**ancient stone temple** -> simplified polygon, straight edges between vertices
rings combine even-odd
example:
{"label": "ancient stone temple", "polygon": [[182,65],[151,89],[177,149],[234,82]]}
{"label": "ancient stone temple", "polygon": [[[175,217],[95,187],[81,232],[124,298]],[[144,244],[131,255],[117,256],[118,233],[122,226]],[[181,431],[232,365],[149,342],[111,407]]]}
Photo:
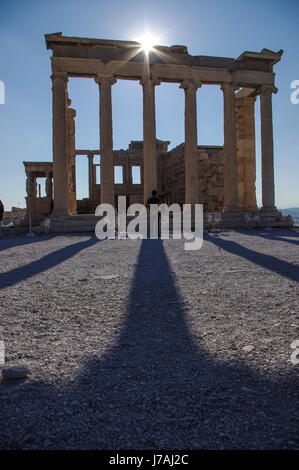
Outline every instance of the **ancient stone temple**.
{"label": "ancient stone temple", "polygon": [[[203,203],[206,213],[217,214],[216,223],[220,226],[242,226],[246,221],[245,214],[256,214],[260,224],[282,225],[287,223],[276,209],[274,193],[273,129],[272,122],[272,94],[277,92],[274,81],[273,66],[280,60],[282,53],[263,49],[259,52],[243,52],[237,59],[201,56],[190,56],[186,46],[156,46],[147,54],[138,42],[68,37],[57,33],[45,35],[47,48],[52,50],[53,138],[53,163],[42,163],[24,162],[27,176],[27,210],[37,219],[50,214],[57,219],[91,213],[100,202],[115,205],[118,194],[126,196],[128,204],[147,201],[153,189],[157,189],[160,199],[168,203]],[[118,80],[138,80],[143,89],[143,141],[130,143],[127,150],[113,150],[111,89]],[[77,150],[75,142],[75,112],[68,95],[68,77],[83,77],[94,78],[99,87],[99,111],[100,117],[99,150]],[[185,97],[185,142],[177,147],[168,151],[169,142],[156,140],[155,87],[162,82],[177,83]],[[219,86],[223,93],[224,131],[224,147],[197,145],[197,94],[200,100],[200,88],[207,85]],[[261,129],[262,193],[262,207],[258,210],[256,202],[255,180],[256,176],[254,103],[258,97],[260,101]],[[78,202],[76,195],[76,161],[77,157],[88,158],[89,178],[89,197]],[[46,179],[46,197],[38,198],[35,179],[42,176]],[[122,181],[115,183],[115,166],[121,167]],[[140,177],[136,182],[133,177],[132,167],[139,168]],[[100,166],[100,182],[96,181],[96,166]],[[94,161],[99,155],[99,164]]]}

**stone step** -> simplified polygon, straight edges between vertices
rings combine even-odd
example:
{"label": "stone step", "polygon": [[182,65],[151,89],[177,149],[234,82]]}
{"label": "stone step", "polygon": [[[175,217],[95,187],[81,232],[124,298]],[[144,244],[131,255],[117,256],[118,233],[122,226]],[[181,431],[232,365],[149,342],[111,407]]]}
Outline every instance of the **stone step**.
{"label": "stone step", "polygon": [[[51,225],[48,233],[75,233],[90,232],[94,232],[96,224],[102,217],[88,214],[84,215],[67,216],[55,217],[51,217]],[[126,227],[129,222],[135,218],[134,216],[126,216]],[[116,232],[118,228],[118,221],[117,216],[115,222]],[[172,233],[172,221],[170,220],[170,230]],[[148,218],[148,226],[149,224],[149,216]],[[170,214],[170,219],[172,219],[172,217]]]}
{"label": "stone step", "polygon": [[[67,216],[55,217],[51,217],[51,225],[48,233],[74,233],[91,232],[95,232],[96,223],[103,217],[90,214],[83,214],[81,215]],[[133,217],[127,217],[127,224]],[[117,217],[115,225],[117,230]]]}

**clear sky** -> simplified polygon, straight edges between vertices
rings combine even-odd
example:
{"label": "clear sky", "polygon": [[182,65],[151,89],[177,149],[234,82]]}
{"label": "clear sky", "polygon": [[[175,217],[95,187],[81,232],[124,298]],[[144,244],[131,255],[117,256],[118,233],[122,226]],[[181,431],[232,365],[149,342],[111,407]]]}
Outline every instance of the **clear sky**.
{"label": "clear sky", "polygon": [[[299,79],[299,4],[298,0],[172,0],[25,0],[0,0],[0,79],[5,85],[5,104],[0,104],[0,196],[7,210],[13,205],[25,206],[25,177],[23,161],[50,161],[52,157],[52,134],[50,62],[51,51],[46,50],[44,33],[61,32],[65,35],[99,38],[137,40],[146,30],[158,36],[162,45],[182,44],[187,46],[190,54],[230,57],[236,58],[244,51],[259,51],[264,47],[275,51],[284,50],[281,62],[275,65],[277,93],[273,98],[275,161],[276,205],[281,208],[299,206],[299,104],[295,105],[290,102],[291,82]],[[113,117],[114,149],[127,148],[130,140],[142,140],[142,91],[138,82],[119,81],[113,87]],[[72,105],[77,110],[76,125],[76,149],[99,149],[99,95],[97,86],[92,79],[71,78],[69,82],[69,89]],[[161,84],[156,90],[157,138],[171,141],[170,149],[184,141],[184,91],[176,84]],[[223,145],[222,93],[217,86],[204,86],[197,92],[198,114],[198,143],[204,145]],[[78,197],[87,196],[87,163],[85,157],[78,157]],[[257,196],[260,205],[260,132],[258,99],[256,105],[257,169]]]}

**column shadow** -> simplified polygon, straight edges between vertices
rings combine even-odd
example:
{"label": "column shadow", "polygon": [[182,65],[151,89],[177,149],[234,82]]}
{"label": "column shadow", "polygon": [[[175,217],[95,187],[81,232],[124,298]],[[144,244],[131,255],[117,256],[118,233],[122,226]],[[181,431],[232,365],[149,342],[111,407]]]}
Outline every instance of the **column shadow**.
{"label": "column shadow", "polygon": [[[246,259],[251,262],[268,270],[272,271],[293,281],[299,282],[299,266],[289,262],[280,259],[274,256],[261,253],[246,247],[234,241],[230,240],[226,240],[221,237],[217,236],[211,236],[209,233],[205,234],[205,239],[210,242],[230,253]],[[245,233],[248,235],[248,232]]]}
{"label": "column shadow", "polygon": [[51,268],[65,261],[84,249],[93,245],[100,241],[94,236],[87,240],[81,241],[52,252],[37,260],[25,265],[0,274],[0,289],[10,287],[36,275],[46,271]]}
{"label": "column shadow", "polygon": [[27,245],[44,241],[48,239],[50,239],[50,237],[41,237],[27,238],[23,236],[19,236],[21,237],[6,237],[0,238],[0,251],[4,251],[11,248],[18,246]]}
{"label": "column shadow", "polygon": [[[265,239],[276,241],[280,241],[292,244],[299,245],[299,233],[294,232],[290,230],[288,231],[283,231],[275,229],[273,232],[257,231],[256,230],[252,231],[238,231],[247,235],[249,235],[258,236]],[[285,238],[286,236],[290,238]]]}
{"label": "column shadow", "polygon": [[[128,302],[128,312],[120,334],[111,348],[104,356],[91,358],[85,365],[78,377],[64,387],[42,383],[25,386],[21,394],[8,403],[5,413],[5,426],[0,426],[0,440],[2,448],[77,449],[255,449],[278,448],[286,444],[291,449],[293,436],[295,402],[292,394],[293,390],[287,380],[272,380],[257,373],[241,362],[229,363],[225,360],[216,359],[201,346],[195,345],[186,320],[186,307],[178,289],[161,240],[143,240]],[[26,411],[26,418],[22,417],[19,427],[14,425],[17,415],[16,408]]]}

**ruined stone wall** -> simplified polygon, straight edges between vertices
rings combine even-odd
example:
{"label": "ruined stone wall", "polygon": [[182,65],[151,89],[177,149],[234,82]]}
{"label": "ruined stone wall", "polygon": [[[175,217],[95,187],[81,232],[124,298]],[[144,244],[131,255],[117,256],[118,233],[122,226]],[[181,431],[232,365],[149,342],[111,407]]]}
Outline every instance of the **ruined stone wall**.
{"label": "ruined stone wall", "polygon": [[[179,145],[170,151],[167,151],[169,142],[157,140],[157,154],[158,188],[152,188],[157,190],[161,201],[170,204],[176,202],[182,205],[185,201],[185,174],[184,151],[184,144]],[[205,203],[205,210],[212,212],[217,212],[222,210],[223,204],[223,189],[224,185],[223,168],[223,148],[215,146],[198,146],[198,174],[200,193],[200,202]],[[115,184],[115,197],[122,195],[126,196],[127,200],[127,206],[133,203],[143,203],[143,141],[131,141],[128,148],[113,151],[114,166],[122,166],[123,170],[123,184]],[[88,198],[81,201],[77,201],[78,213],[93,213],[95,208],[100,202],[100,184],[95,183],[93,190],[94,198],[92,201]],[[141,184],[133,184],[132,177],[132,166],[140,166]]]}
{"label": "ruined stone wall", "polygon": [[[122,195],[127,196],[127,205],[135,203],[139,203],[143,204],[143,141],[131,141],[127,150],[122,149],[113,151],[113,161],[115,166],[122,166],[123,170],[123,184],[115,184],[115,196]],[[169,142],[157,140],[156,147],[157,145],[157,157],[166,152],[168,148]],[[133,184],[132,175],[132,166],[140,166],[140,184]],[[95,193],[100,198],[100,185],[98,184],[95,188]],[[101,203],[99,198],[96,203]]]}
{"label": "ruined stone wall", "polygon": [[158,190],[159,196],[164,198],[164,202],[168,204],[175,202],[182,204],[185,197],[185,184],[184,179],[185,175],[184,164],[184,144],[181,144],[170,151],[166,153],[162,154],[158,158]]}
{"label": "ruined stone wall", "polygon": [[205,204],[205,209],[209,212],[217,212],[222,211],[224,199],[224,170],[223,147],[209,147],[203,148],[199,147],[198,151],[199,155],[199,177],[200,195],[201,202]]}
{"label": "ruined stone wall", "polygon": [[[200,202],[204,204],[205,210],[209,212],[221,212],[223,208],[224,196],[224,165],[223,146],[198,146],[198,174],[200,197]],[[169,204],[176,202],[183,205],[185,201],[185,180],[184,143],[167,152],[169,142],[157,140],[157,153],[158,187],[158,194],[161,200]],[[143,204],[143,141],[131,141],[129,148],[113,151],[114,165],[123,166],[123,184],[115,184],[115,196],[122,195],[127,196],[127,205],[137,202]],[[254,209],[255,197],[255,164],[254,141],[250,135],[250,148],[247,137],[249,130],[245,124],[247,113],[238,116],[238,189],[241,208],[248,211]],[[94,212],[94,208],[100,203],[100,184],[95,184],[93,189],[95,197],[89,207],[89,199],[78,201],[78,213]],[[141,184],[133,184],[132,176],[132,166],[140,166]]]}
{"label": "ruined stone wall", "polygon": [[[198,146],[198,173],[200,193],[200,201],[205,204],[205,209],[210,212],[221,211],[223,206],[224,179],[223,172],[223,148],[212,146]],[[182,205],[185,200],[185,180],[184,157],[184,144],[181,144],[170,151],[161,155],[158,160],[159,186],[159,193],[164,199],[167,204],[177,202]]]}
{"label": "ruined stone wall", "polygon": [[[224,166],[223,147],[217,146],[198,146],[198,178],[200,193],[200,202],[204,204],[205,210],[209,212],[222,212],[224,195]],[[157,153],[158,187],[158,194],[162,202],[169,204],[176,202],[183,205],[185,201],[185,180],[184,143],[167,152],[169,141],[157,141]],[[123,184],[115,184],[115,196],[124,195],[127,199],[127,206],[135,202],[143,203],[143,141],[132,141],[127,149],[115,150],[113,153],[114,165],[121,165],[123,169]],[[253,210],[255,202],[255,156],[251,130],[250,147],[248,141],[248,128],[245,124],[247,113],[243,114],[238,119],[238,189],[241,208],[246,211]],[[78,213],[94,213],[96,207],[100,202],[100,185],[94,181],[93,191],[94,197],[76,201],[76,206],[74,200],[76,193],[74,163],[74,118],[76,113],[69,107],[68,121],[68,136],[69,140],[68,169],[69,173],[68,177],[70,204],[73,214]],[[53,172],[52,163],[34,162],[24,162],[27,176],[27,208],[31,214],[47,214],[51,211],[52,189],[47,189],[47,208],[41,207],[43,198],[37,198],[35,183],[30,179],[39,176],[47,178],[47,186],[52,185],[51,180]],[[141,184],[133,184],[132,177],[132,169],[135,165],[140,167]]]}

